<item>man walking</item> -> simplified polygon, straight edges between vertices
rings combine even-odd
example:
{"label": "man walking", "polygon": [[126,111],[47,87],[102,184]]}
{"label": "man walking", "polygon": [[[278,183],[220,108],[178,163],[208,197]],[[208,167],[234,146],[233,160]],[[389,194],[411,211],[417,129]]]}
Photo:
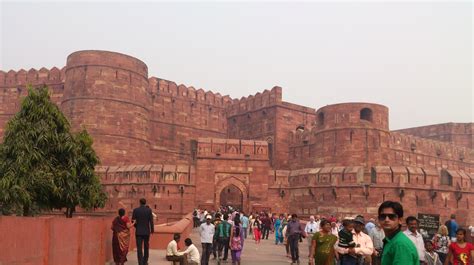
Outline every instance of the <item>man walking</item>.
{"label": "man walking", "polygon": [[271,228],[271,223],[272,223],[270,218],[267,213],[264,213],[264,216],[261,221],[262,221],[262,227],[263,227],[262,231],[262,235],[261,239],[267,239],[268,241],[269,232]]}
{"label": "man walking", "polygon": [[288,241],[289,243],[292,260],[292,264],[296,264],[294,263],[300,264],[299,255],[299,250],[298,245],[300,238],[303,234],[299,220],[297,218],[297,214],[292,214],[291,219],[288,223],[286,233],[288,237]]}
{"label": "man walking", "polygon": [[402,264],[405,265],[418,265],[420,264],[417,250],[414,245],[401,230],[401,225],[403,218],[403,208],[400,203],[392,201],[385,201],[380,206],[378,210],[378,218],[386,236],[384,240],[384,247],[382,255],[382,265]]}
{"label": "man walking", "polygon": [[218,226],[221,222],[221,213],[216,213],[215,216],[213,223],[215,228],[215,232],[214,234],[212,246],[213,257],[214,261],[217,257],[218,245],[219,245],[218,240],[218,235],[217,230]]}
{"label": "man walking", "polygon": [[200,235],[202,247],[202,251],[201,264],[204,265],[208,265],[210,256],[212,251],[212,246],[215,229],[214,225],[211,222],[211,217],[209,214],[206,218],[206,223],[201,224],[200,227]]}
{"label": "man walking", "polygon": [[247,235],[249,224],[249,219],[246,214],[242,213],[241,221],[242,227],[244,234],[244,238],[247,239]]}
{"label": "man walking", "polygon": [[[140,201],[140,207],[134,209],[132,216],[132,221],[135,220],[135,226],[136,230],[135,232],[137,249],[137,253],[138,261],[139,265],[147,265],[149,256],[149,242],[150,236],[154,231],[153,217],[151,209],[146,207],[146,199],[142,198],[138,201]],[[142,248],[143,244],[145,246]]]}
{"label": "man walking", "polygon": [[218,245],[218,260],[221,260],[222,255],[222,251],[224,248],[224,256],[222,260],[226,261],[228,257],[228,253],[230,240],[230,233],[232,225],[228,222],[229,216],[226,212],[223,217],[225,219],[218,225],[217,229]]}
{"label": "man walking", "polygon": [[[306,224],[305,229],[306,235],[307,233],[307,238],[309,250],[308,255],[310,255],[311,251],[311,247],[312,239],[313,235],[317,232],[319,232],[319,225],[316,223],[315,218],[314,216],[310,216],[310,221]],[[308,256],[309,258],[311,257],[309,256]]]}

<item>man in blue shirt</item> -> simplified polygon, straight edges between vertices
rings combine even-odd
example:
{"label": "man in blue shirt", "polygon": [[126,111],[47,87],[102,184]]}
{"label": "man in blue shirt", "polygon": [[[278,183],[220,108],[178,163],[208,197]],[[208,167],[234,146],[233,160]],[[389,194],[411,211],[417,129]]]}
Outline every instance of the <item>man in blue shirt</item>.
{"label": "man in blue shirt", "polygon": [[246,240],[247,236],[247,232],[249,223],[249,219],[246,214],[242,213],[241,220],[243,231],[244,233],[244,237]]}

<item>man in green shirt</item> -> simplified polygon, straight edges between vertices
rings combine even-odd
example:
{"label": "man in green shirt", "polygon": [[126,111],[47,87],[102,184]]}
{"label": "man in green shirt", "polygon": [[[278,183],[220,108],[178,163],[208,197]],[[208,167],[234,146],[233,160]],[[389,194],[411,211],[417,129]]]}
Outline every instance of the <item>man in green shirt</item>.
{"label": "man in green shirt", "polygon": [[385,201],[380,206],[378,210],[378,219],[384,231],[385,235],[382,257],[382,265],[420,265],[417,249],[413,243],[405,234],[401,232],[401,226],[403,219],[403,207],[400,203],[392,201]]}
{"label": "man in green shirt", "polygon": [[218,239],[218,259],[220,262],[222,254],[222,250],[224,250],[224,256],[222,260],[226,261],[228,257],[228,253],[230,240],[230,233],[232,226],[228,221],[229,217],[229,216],[226,212],[223,216],[224,220],[217,226],[216,231]]}

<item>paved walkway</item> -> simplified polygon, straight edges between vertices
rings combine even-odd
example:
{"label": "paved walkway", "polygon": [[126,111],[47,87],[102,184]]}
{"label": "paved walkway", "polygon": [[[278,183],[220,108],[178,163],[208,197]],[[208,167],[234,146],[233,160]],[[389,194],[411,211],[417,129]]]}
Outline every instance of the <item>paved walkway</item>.
{"label": "paved walkway", "polygon": [[[241,261],[241,265],[257,265],[290,264],[291,260],[286,257],[286,253],[284,245],[274,245],[274,234],[271,233],[268,240],[261,240],[261,243],[257,245],[254,240],[250,237],[244,242],[244,248],[242,252]],[[164,259],[166,251],[164,250],[151,250],[150,252],[149,265],[162,264],[172,264]],[[308,245],[305,239],[300,245],[299,249],[300,251],[300,260],[301,264],[308,264]],[[202,252],[198,229],[195,227],[190,237],[202,255]],[[125,263],[133,265],[137,263],[136,251],[131,251],[128,256],[129,262]],[[232,264],[231,261],[230,249],[229,251],[229,257],[227,263],[222,262],[221,265]],[[212,260],[212,254],[211,257],[210,264],[217,264],[217,261]],[[135,245],[130,247],[135,248]]]}

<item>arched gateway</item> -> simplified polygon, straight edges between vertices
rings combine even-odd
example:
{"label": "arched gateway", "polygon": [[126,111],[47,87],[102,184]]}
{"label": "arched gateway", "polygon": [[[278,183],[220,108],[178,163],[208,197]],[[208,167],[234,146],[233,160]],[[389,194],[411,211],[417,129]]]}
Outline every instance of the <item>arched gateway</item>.
{"label": "arched gateway", "polygon": [[220,204],[223,205],[227,206],[231,206],[235,209],[243,209],[243,194],[241,190],[237,187],[234,185],[230,185],[222,189],[222,190],[220,194]]}
{"label": "arched gateway", "polygon": [[216,208],[222,205],[226,206],[229,205],[235,208],[241,209],[245,212],[249,211],[248,210],[248,191],[246,185],[240,180],[234,177],[232,177],[223,180],[217,183],[215,193],[215,206]]}

